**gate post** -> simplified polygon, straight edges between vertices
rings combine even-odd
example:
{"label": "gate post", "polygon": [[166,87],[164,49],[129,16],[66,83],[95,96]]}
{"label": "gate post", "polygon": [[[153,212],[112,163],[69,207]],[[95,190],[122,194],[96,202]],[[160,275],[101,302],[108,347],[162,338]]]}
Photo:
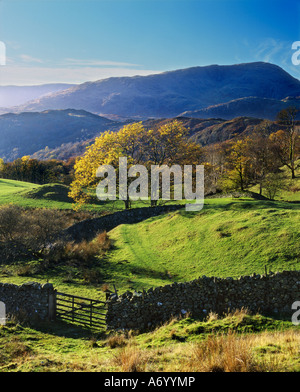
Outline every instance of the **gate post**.
{"label": "gate post", "polygon": [[5,325],[6,321],[6,306],[4,302],[0,301],[0,325]]}
{"label": "gate post", "polygon": [[56,318],[56,290],[49,290],[48,297],[48,320],[50,321],[54,321]]}

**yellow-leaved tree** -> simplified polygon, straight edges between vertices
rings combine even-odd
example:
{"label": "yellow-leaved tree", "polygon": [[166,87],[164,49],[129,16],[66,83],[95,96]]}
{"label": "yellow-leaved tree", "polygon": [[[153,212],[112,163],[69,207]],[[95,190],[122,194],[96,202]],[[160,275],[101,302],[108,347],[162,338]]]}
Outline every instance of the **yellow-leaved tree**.
{"label": "yellow-leaved tree", "polygon": [[[143,155],[143,150],[142,146],[144,142],[145,132],[142,122],[126,125],[118,132],[106,131],[96,138],[94,143],[87,148],[83,157],[77,158],[74,168],[75,170],[75,178],[71,185],[69,195],[75,202],[75,209],[78,209],[90,200],[88,189],[96,187],[99,180],[96,176],[97,169],[101,165],[112,165],[118,171],[119,157],[128,157],[128,166],[135,164],[140,163]],[[124,200],[127,209],[129,205],[129,200]]]}
{"label": "yellow-leaved tree", "polygon": [[[101,165],[112,165],[118,173],[119,157],[127,157],[127,169],[134,165],[142,164],[150,170],[152,165],[193,164],[199,163],[201,152],[200,146],[188,140],[188,131],[179,120],[175,120],[161,126],[154,130],[147,130],[141,122],[134,123],[125,125],[122,129],[117,132],[113,132],[107,131],[96,138],[94,143],[86,149],[85,154],[76,160],[75,167],[75,177],[71,185],[69,196],[74,199],[76,210],[84,204],[88,202],[90,198],[87,190],[93,187],[96,187],[99,180],[96,176],[97,169]],[[124,201],[126,209],[130,206],[130,202],[128,194]],[[127,179],[128,183],[133,180]],[[118,174],[116,177],[118,181]]]}
{"label": "yellow-leaved tree", "polygon": [[248,152],[250,140],[247,136],[246,138],[245,138],[230,142],[230,152],[226,162],[226,167],[225,172],[221,181],[223,180],[222,185],[224,189],[240,189],[242,192],[246,189],[249,182],[252,165],[250,159]]}

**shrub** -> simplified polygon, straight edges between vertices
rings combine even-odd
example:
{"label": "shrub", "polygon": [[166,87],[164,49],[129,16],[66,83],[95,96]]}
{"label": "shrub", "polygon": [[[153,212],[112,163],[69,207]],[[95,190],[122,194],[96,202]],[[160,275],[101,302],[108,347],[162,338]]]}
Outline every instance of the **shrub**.
{"label": "shrub", "polygon": [[22,222],[21,218],[23,210],[20,207],[12,205],[8,205],[0,207],[0,241],[13,241],[18,234]]}
{"label": "shrub", "polygon": [[47,246],[65,226],[65,221],[58,211],[54,210],[40,209],[25,209],[14,205],[0,206],[0,249],[3,257],[2,260],[13,261],[18,258],[31,257],[40,257]]}
{"label": "shrub", "polygon": [[294,186],[291,186],[289,190],[291,191],[289,192],[295,193],[300,192],[300,187],[296,185],[292,185]]}
{"label": "shrub", "polygon": [[52,246],[47,249],[45,256],[49,261],[56,262],[66,261],[72,265],[89,266],[96,256],[103,256],[106,252],[111,247],[111,243],[109,238],[106,232],[97,235],[93,240],[89,242],[85,240],[78,243],[74,241],[71,242],[62,240],[58,241]]}
{"label": "shrub", "polygon": [[[89,242],[85,241],[78,243],[61,240],[57,240],[59,233],[73,222],[74,216],[70,217],[64,212],[58,210],[48,209],[26,209],[13,205],[7,205],[0,208],[0,243],[1,261],[13,261],[17,259],[31,258],[35,258],[58,262],[62,260],[72,261],[76,263],[87,264],[97,255],[103,255],[111,246],[110,240],[106,232],[98,234],[95,239]],[[86,215],[78,215],[76,218],[80,220]],[[21,272],[21,274],[29,272],[28,269]]]}
{"label": "shrub", "polygon": [[141,372],[145,371],[146,364],[148,359],[145,351],[143,351],[135,347],[130,347],[123,348],[116,354],[115,359],[115,363],[120,367],[122,372]]}
{"label": "shrub", "polygon": [[92,284],[99,283],[101,280],[102,276],[99,270],[91,269],[88,268],[83,270],[82,275],[83,279],[85,283]]}
{"label": "shrub", "polygon": [[127,341],[125,335],[123,334],[115,334],[117,335],[113,335],[108,338],[106,344],[108,346],[112,349],[119,347],[123,347],[127,345]]}
{"label": "shrub", "polygon": [[238,336],[235,332],[230,330],[228,334],[212,335],[202,342],[195,345],[194,348],[191,360],[188,367],[190,371],[219,372],[243,372],[264,371],[255,361],[252,351],[252,340],[246,337]]}
{"label": "shrub", "polygon": [[266,177],[265,182],[264,180],[264,185],[267,196],[269,199],[274,200],[281,190],[285,188],[286,184],[285,178],[284,177],[282,173],[269,173]]}

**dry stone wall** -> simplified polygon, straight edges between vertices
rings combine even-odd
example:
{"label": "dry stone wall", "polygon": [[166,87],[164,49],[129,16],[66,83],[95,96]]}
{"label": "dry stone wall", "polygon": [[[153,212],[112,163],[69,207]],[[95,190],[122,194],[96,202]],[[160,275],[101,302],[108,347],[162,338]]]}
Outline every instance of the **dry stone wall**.
{"label": "dry stone wall", "polygon": [[141,292],[127,292],[120,296],[113,295],[109,298],[106,319],[108,329],[134,329],[143,330],[157,326],[175,316],[183,315],[188,312],[195,317],[203,317],[211,311],[221,314],[231,309],[247,308],[251,311],[263,314],[292,314],[291,306],[295,301],[300,300],[300,271],[285,271],[275,274],[243,276],[238,279],[228,278],[202,277],[186,283],[175,283]]}
{"label": "dry stone wall", "polygon": [[48,283],[43,285],[34,282],[30,282],[22,285],[18,285],[5,283],[0,283],[0,301],[5,304],[6,317],[14,317],[28,320],[26,321],[47,320],[53,318],[55,313],[55,291],[52,284]]}
{"label": "dry stone wall", "polygon": [[172,205],[167,205],[152,207],[146,207],[129,209],[120,211],[97,218],[88,219],[75,224],[61,233],[60,236],[73,241],[91,240],[100,232],[105,231],[109,231],[121,224],[131,224],[140,222],[151,217],[157,216],[161,214],[178,210],[185,208],[184,204],[179,205],[171,204]]}

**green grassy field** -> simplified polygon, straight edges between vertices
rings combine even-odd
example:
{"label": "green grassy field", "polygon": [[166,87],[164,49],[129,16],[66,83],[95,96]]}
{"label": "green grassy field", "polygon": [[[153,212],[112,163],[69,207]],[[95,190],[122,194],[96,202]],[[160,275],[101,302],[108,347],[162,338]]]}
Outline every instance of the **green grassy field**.
{"label": "green grassy field", "polygon": [[[0,281],[21,284],[28,281],[51,282],[58,291],[91,298],[105,299],[102,285],[116,286],[119,293],[129,290],[140,290],[176,282],[188,281],[203,275],[224,277],[263,273],[266,269],[274,271],[300,269],[300,204],[281,201],[261,201],[250,199],[219,198],[221,199],[206,199],[203,211],[193,213],[182,211],[168,213],[136,224],[118,226],[108,233],[113,246],[104,256],[98,257],[87,267],[69,263],[58,263],[41,268],[42,260],[20,261],[0,266]],[[220,367],[225,360],[220,357],[230,349],[229,355],[243,355],[233,367],[224,369],[228,371],[236,371],[247,356],[249,363],[244,371],[300,371],[299,348],[300,341],[299,328],[292,325],[290,320],[277,320],[259,315],[226,316],[221,319],[211,314],[209,321],[189,319],[174,320],[152,332],[142,333],[119,333],[110,335],[106,332],[96,333],[70,325],[58,322],[33,328],[15,323],[0,327],[0,346],[5,348],[0,351],[0,371],[205,371]],[[43,186],[0,179],[0,204],[15,203],[24,207],[36,207],[62,209],[72,208],[72,203],[67,198],[67,189],[54,183]],[[113,208],[104,204],[88,206],[93,210],[102,211]],[[206,346],[212,354],[215,347],[224,347],[210,358]],[[95,280],[85,279],[85,273],[97,275]],[[122,201],[118,208],[123,208]]]}
{"label": "green grassy field", "polygon": [[[300,168],[297,169],[295,173],[296,174],[296,178],[292,179],[290,170],[286,167],[284,167],[281,169],[284,180],[283,187],[278,193],[275,197],[275,200],[288,201],[293,201],[291,202],[299,201],[300,203]],[[251,190],[255,192],[259,192],[259,186],[257,185],[251,188]],[[262,194],[267,197],[267,194],[265,189],[264,188]]]}
{"label": "green grassy field", "polygon": [[[261,201],[250,199],[219,198],[221,199],[206,199],[204,209],[198,212],[177,211],[146,220],[137,224],[120,225],[109,233],[112,244],[112,248],[106,255],[93,264],[92,269],[99,277],[94,284],[86,284],[82,282],[83,271],[78,266],[62,265],[54,265],[46,270],[40,271],[38,260],[27,262],[24,270],[24,261],[0,268],[1,281],[13,281],[18,284],[32,279],[44,282],[50,280],[62,291],[87,296],[104,296],[100,289],[102,284],[115,284],[120,293],[128,289],[139,290],[180,281],[192,280],[202,275],[226,277],[230,276],[237,277],[241,275],[264,272],[266,268],[273,271],[288,269],[299,269],[300,263],[300,204],[279,201]],[[22,206],[63,209],[72,208],[72,201],[68,197],[68,187],[56,184],[39,185],[9,180],[0,180],[0,204],[11,202]],[[118,201],[119,206],[112,206],[113,203],[103,203],[86,206],[92,210],[113,212],[112,208],[123,209],[122,201]]]}
{"label": "green grassy field", "polygon": [[115,264],[114,270],[119,272],[118,283],[122,286],[126,281],[127,277],[131,277],[130,287],[141,288],[169,283],[173,281],[187,281],[203,275],[224,277],[231,276],[235,277],[254,273],[263,273],[266,265],[268,270],[277,271],[287,269],[299,269],[300,265],[299,255],[300,251],[299,241],[300,237],[300,205],[277,202],[247,201],[225,199],[215,200],[207,200],[204,209],[198,213],[189,213],[182,211],[168,214],[162,217],[153,218],[135,225],[122,225],[112,230],[109,234],[115,248],[108,254],[108,259],[111,264]]}
{"label": "green grassy field", "polygon": [[175,281],[179,282],[192,280],[202,275],[224,277],[246,275],[254,273],[264,273],[265,269],[274,271],[300,269],[300,205],[291,203],[233,199],[207,199],[203,211],[192,213],[182,211],[174,212],[146,220],[137,224],[121,225],[108,233],[112,243],[112,249],[108,251],[104,257],[99,257],[90,269],[98,273],[99,279],[95,284],[84,284],[79,266],[65,265],[55,265],[42,272],[36,272],[39,261],[26,262],[33,268],[28,268],[27,276],[22,271],[23,261],[2,268],[1,281],[12,281],[18,284],[32,279],[44,282],[48,280],[52,282],[61,290],[80,295],[101,295],[101,285],[114,283],[119,291],[148,289],[154,287],[171,283]]}
{"label": "green grassy field", "polygon": [[[15,204],[27,208],[42,208],[65,209],[72,209],[73,201],[68,198],[69,187],[59,184],[53,184],[39,185],[31,183],[12,180],[0,179],[0,205],[9,204]],[[86,210],[101,211],[107,207],[102,203],[98,202],[94,204],[90,204],[86,206]]]}
{"label": "green grassy field", "polygon": [[190,318],[175,319],[151,332],[143,333],[95,333],[59,322],[48,324],[41,324],[35,328],[10,322],[5,326],[0,326],[0,372],[146,372],[227,371],[235,372],[240,371],[300,371],[299,346],[299,330],[288,321],[274,319],[258,315],[250,315],[242,311],[218,317],[211,313],[206,320],[201,321]]}
{"label": "green grassy field", "polygon": [[4,198],[7,196],[20,193],[21,192],[37,189],[39,185],[31,183],[19,181],[4,179],[0,179],[0,196]]}
{"label": "green grassy field", "polygon": [[[41,208],[64,209],[73,209],[73,200],[68,197],[69,187],[61,184],[49,184],[41,185],[25,182],[12,180],[0,179],[0,205],[11,204],[15,204],[25,208]],[[103,212],[112,212],[124,210],[124,203],[122,200],[108,201],[97,201],[95,189],[92,189],[88,191],[92,197],[91,203],[83,206],[83,210],[102,213]],[[150,207],[150,201],[142,201],[134,201],[132,205],[133,208],[146,207]],[[177,201],[170,201],[169,204],[178,203]]]}

